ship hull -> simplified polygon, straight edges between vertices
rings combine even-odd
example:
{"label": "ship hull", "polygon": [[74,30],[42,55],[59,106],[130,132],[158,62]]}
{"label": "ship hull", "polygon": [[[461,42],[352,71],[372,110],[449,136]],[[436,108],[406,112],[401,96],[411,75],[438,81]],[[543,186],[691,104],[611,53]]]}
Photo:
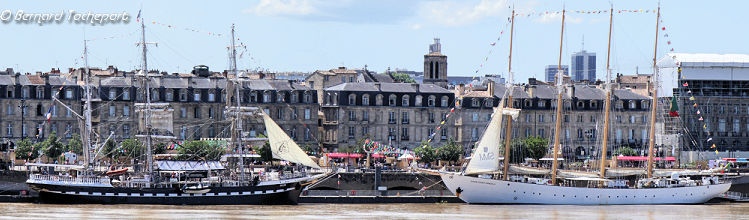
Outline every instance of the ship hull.
{"label": "ship hull", "polygon": [[297,204],[301,191],[301,186],[300,182],[258,186],[218,187],[211,187],[211,191],[207,193],[184,193],[180,188],[135,188],[113,187],[89,187],[42,184],[28,184],[34,189],[39,191],[39,201],[43,203],[70,204],[151,204],[176,205],[291,205]]}
{"label": "ship hull", "polygon": [[441,173],[442,180],[449,189],[454,193],[459,187],[461,192],[459,198],[467,203],[480,204],[548,204],[571,205],[615,205],[638,204],[697,204],[704,203],[711,199],[719,196],[730,188],[731,183],[686,187],[625,189],[570,187],[535,184],[480,178],[451,173]]}

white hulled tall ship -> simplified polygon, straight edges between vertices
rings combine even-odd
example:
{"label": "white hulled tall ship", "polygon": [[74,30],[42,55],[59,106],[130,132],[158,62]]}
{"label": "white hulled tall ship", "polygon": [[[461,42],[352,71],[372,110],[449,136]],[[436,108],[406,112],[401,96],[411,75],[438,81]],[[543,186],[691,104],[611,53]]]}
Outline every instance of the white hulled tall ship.
{"label": "white hulled tall ship", "polygon": [[[598,175],[585,173],[558,170],[559,140],[559,133],[562,120],[557,120],[553,148],[552,171],[509,165],[510,157],[511,118],[506,119],[507,123],[504,148],[504,167],[500,166],[501,126],[503,116],[517,117],[519,110],[505,107],[503,103],[512,103],[512,72],[509,66],[508,88],[498,107],[494,111],[489,125],[473,151],[471,159],[462,172],[453,172],[441,171],[440,174],[446,186],[466,203],[491,204],[565,204],[596,205],[619,204],[694,204],[703,203],[724,193],[730,188],[731,183],[727,183],[715,176],[709,175],[710,171],[696,172],[707,175],[696,178],[681,177],[688,172],[672,171],[654,172],[653,168],[657,93],[657,89],[653,90],[652,112],[651,117],[648,167],[646,175],[636,180],[635,184],[610,178],[623,175],[632,175],[643,176],[638,172],[627,172],[620,169],[607,168],[605,163],[608,132],[603,132],[603,137],[600,173]],[[608,131],[611,89],[608,85],[606,91],[605,121],[603,131]],[[562,106],[562,73],[559,69],[557,76],[557,106]],[[546,178],[536,178],[525,175],[511,175],[520,171],[533,172],[546,176]],[[512,53],[512,29],[515,15],[513,10],[511,21],[510,60]],[[657,70],[654,54],[653,67],[655,75],[652,79],[657,82]],[[556,108],[556,119],[561,118],[561,108]],[[564,9],[562,15],[562,37],[564,32]],[[610,82],[610,71],[607,72],[607,83]],[[561,42],[559,67],[561,68]],[[656,25],[656,49],[658,31]],[[609,46],[611,38],[611,27],[609,33]],[[613,6],[610,16],[613,20]],[[660,8],[658,8],[658,20],[660,17]],[[563,184],[558,183],[559,178],[563,180]]]}

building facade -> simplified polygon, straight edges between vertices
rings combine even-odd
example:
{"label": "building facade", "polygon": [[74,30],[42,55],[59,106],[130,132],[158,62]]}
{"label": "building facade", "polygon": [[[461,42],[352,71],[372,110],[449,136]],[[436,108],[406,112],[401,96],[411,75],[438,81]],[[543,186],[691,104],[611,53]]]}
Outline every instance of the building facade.
{"label": "building facade", "polygon": [[[556,80],[557,74],[559,70],[559,65],[547,65],[545,68],[545,81],[548,82],[556,82]],[[569,76],[569,69],[568,65],[562,65],[561,70],[564,76]]]}
{"label": "building facade", "polygon": [[429,53],[424,56],[424,74],[423,83],[434,84],[447,89],[448,83],[447,70],[447,56],[441,53],[441,44],[439,38],[435,38],[434,43],[429,45]]}
{"label": "building facade", "polygon": [[571,58],[571,62],[570,69],[572,75],[572,79],[577,82],[585,81],[590,82],[596,82],[596,54],[592,52],[588,52],[584,50],[572,54]]}

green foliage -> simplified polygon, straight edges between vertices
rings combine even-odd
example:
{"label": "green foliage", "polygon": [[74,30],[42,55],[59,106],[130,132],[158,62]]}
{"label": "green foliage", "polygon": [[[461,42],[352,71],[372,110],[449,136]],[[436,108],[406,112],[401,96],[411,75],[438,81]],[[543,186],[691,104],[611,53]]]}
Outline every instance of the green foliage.
{"label": "green foliage", "polygon": [[155,154],[162,154],[166,153],[166,143],[160,142],[161,143],[157,143],[153,145],[152,146],[152,153]]}
{"label": "green foliage", "polygon": [[419,162],[428,163],[434,162],[438,159],[436,151],[436,149],[424,141],[422,141],[422,142],[418,147],[414,148],[414,151],[415,157],[420,157]]}
{"label": "green foliage", "polygon": [[58,157],[64,152],[65,148],[63,144],[61,143],[57,137],[55,132],[52,132],[46,140],[40,143],[40,147],[41,146],[44,153],[50,160],[53,160]]}
{"label": "green foliage", "polygon": [[310,144],[306,144],[300,147],[309,155],[317,155],[318,149],[319,151],[319,146],[314,145]]}
{"label": "green foliage", "polygon": [[65,147],[65,151],[69,151],[74,153],[77,155],[82,155],[83,153],[82,141],[81,140],[80,135],[76,133],[77,134],[73,134],[71,139],[69,140],[67,145]]}
{"label": "green foliage", "polygon": [[181,145],[177,159],[180,160],[197,160],[214,161],[218,161],[225,152],[226,151],[216,144],[210,144],[204,141],[190,141]]}
{"label": "green foliage", "polygon": [[264,145],[263,146],[255,147],[254,149],[257,154],[261,156],[261,160],[264,161],[268,162],[273,160],[272,155],[271,146],[270,148],[270,143],[266,141]]}
{"label": "green foliage", "polygon": [[123,155],[121,151],[117,147],[116,143],[111,139],[110,139],[105,142],[103,152],[104,150],[104,156],[111,159],[116,159]]}
{"label": "green foliage", "polygon": [[15,148],[16,158],[29,161],[29,160],[33,160],[39,157],[38,148],[34,146],[28,138],[26,138],[22,140],[15,143]]}
{"label": "green foliage", "polygon": [[543,157],[548,151],[549,147],[549,143],[548,139],[540,137],[529,137],[522,140],[523,144],[525,148],[528,152],[527,156],[536,160],[543,158]]}
{"label": "green foliage", "polygon": [[139,140],[132,138],[124,140],[121,144],[121,149],[123,150],[122,155],[128,158],[138,158],[143,154],[145,147]]}
{"label": "green foliage", "polygon": [[615,151],[614,156],[620,156],[618,155],[627,156],[637,156],[638,154],[635,150],[629,147],[625,146],[619,148]]}
{"label": "green foliage", "polygon": [[416,83],[416,81],[409,76],[409,75],[405,73],[401,73],[395,72],[390,74],[392,78],[393,78],[395,82],[408,83]]}
{"label": "green foliage", "polygon": [[440,160],[450,161],[453,162],[457,162],[463,154],[464,152],[463,146],[457,143],[451,139],[446,144],[439,148],[438,147],[438,152],[437,154]]}

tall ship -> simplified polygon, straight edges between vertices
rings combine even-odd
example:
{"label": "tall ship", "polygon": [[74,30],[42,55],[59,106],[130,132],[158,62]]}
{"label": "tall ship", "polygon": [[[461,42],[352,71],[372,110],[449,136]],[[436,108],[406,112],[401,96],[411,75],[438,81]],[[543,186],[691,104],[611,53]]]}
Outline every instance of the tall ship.
{"label": "tall ship", "polygon": [[[731,186],[731,182],[725,182],[711,171],[665,170],[654,170],[655,121],[657,114],[657,89],[653,89],[650,122],[648,156],[646,172],[628,169],[607,168],[606,159],[612,89],[610,85],[610,71],[607,55],[607,73],[603,133],[603,140],[601,147],[600,169],[598,173],[564,170],[559,169],[560,134],[561,120],[556,120],[551,170],[510,164],[511,152],[512,118],[517,117],[520,110],[511,108],[512,96],[512,74],[510,65],[506,92],[499,105],[495,108],[486,130],[473,150],[470,160],[461,172],[450,172],[443,170],[439,172],[445,185],[461,199],[467,203],[484,204],[547,204],[580,205],[647,204],[695,204],[704,203],[726,192]],[[563,106],[563,81],[561,68],[562,42],[560,39],[560,51],[557,80],[556,106]],[[657,83],[658,69],[656,65],[658,23],[656,27],[656,43],[653,61],[654,78],[652,83]],[[510,43],[510,64],[512,57],[512,41],[515,13],[513,9]],[[504,116],[506,123],[504,146],[501,138],[503,121]],[[556,119],[562,118],[562,108],[556,108]],[[564,24],[565,10],[562,14],[562,39],[564,35]],[[632,184],[621,176],[635,177]],[[611,22],[609,32],[609,55],[611,38]],[[504,157],[500,158],[500,148],[504,148]],[[613,22],[613,5],[609,19]],[[657,13],[660,20],[660,6]],[[502,159],[503,165],[499,166]]]}
{"label": "tall ship", "polygon": [[[241,82],[236,65],[236,54],[233,24],[230,52],[231,69],[235,76],[233,82],[226,81],[227,104],[224,114],[231,119],[231,142],[239,153],[238,165],[231,165],[217,161],[203,160],[184,161],[172,160],[154,160],[151,147],[153,139],[174,138],[162,135],[152,131],[156,124],[151,117],[165,111],[170,114],[167,103],[151,103],[148,69],[146,59],[147,50],[145,36],[145,22],[141,21],[142,39],[138,44],[142,47],[143,60],[141,73],[137,73],[145,84],[146,102],[136,104],[145,126],[143,134],[135,136],[145,140],[147,151],[147,160],[144,167],[139,169],[140,163],[132,166],[136,171],[131,173],[127,168],[105,171],[94,169],[93,163],[101,149],[92,144],[91,111],[91,89],[89,85],[89,74],[86,41],[84,41],[85,79],[85,104],[83,114],[78,116],[83,122],[85,129],[82,133],[84,150],[84,161],[82,165],[67,165],[32,163],[26,163],[31,172],[26,183],[33,189],[39,191],[39,201],[46,203],[142,204],[202,205],[297,204],[303,186],[327,174],[310,175],[303,167],[321,169],[264,111],[254,107],[241,106],[239,99]],[[298,164],[298,171],[286,169],[275,172],[271,171],[260,174],[247,173],[248,167],[244,165],[244,154],[243,140],[250,139],[242,137],[242,120],[249,117],[261,118],[265,126],[273,158]],[[65,168],[68,172],[59,172]],[[231,97],[235,91],[237,96]]]}

